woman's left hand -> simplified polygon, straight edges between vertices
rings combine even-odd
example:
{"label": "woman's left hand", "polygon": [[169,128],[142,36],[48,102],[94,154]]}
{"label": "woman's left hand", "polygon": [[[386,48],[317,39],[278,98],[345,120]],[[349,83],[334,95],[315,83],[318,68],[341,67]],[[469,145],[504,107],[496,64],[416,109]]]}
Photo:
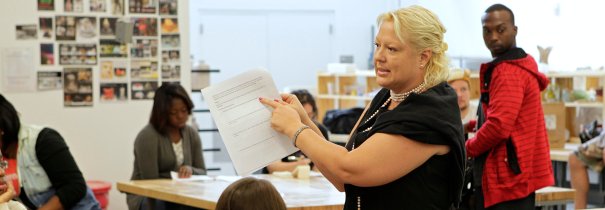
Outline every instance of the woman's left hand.
{"label": "woman's left hand", "polygon": [[184,165],[179,168],[178,175],[179,178],[188,178],[192,176],[192,170],[191,166],[188,166]]}
{"label": "woman's left hand", "polygon": [[299,127],[301,127],[303,124],[299,115],[297,111],[291,105],[286,102],[278,100],[273,100],[265,98],[259,98],[261,103],[270,107],[274,109],[273,110],[271,120],[271,127],[278,132],[282,133],[286,135],[291,138]]}

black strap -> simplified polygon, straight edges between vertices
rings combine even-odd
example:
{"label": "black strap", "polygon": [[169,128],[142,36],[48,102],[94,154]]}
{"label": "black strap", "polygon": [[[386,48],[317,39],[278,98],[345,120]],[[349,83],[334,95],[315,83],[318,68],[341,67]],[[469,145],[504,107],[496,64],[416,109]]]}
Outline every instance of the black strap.
{"label": "black strap", "polygon": [[[483,80],[482,89],[486,91],[481,92],[480,101],[488,106],[489,106],[489,86],[491,82],[492,78],[492,74],[496,66],[502,62],[508,60],[514,60],[524,58],[528,55],[520,48],[513,48],[501,56],[498,57],[491,62],[487,64],[488,66],[484,74]],[[510,136],[506,143],[507,151],[507,156],[508,164],[512,171],[516,174],[520,174],[521,170],[519,165],[515,147]],[[478,113],[477,129],[481,127],[486,120],[484,111],[480,105],[477,111]]]}

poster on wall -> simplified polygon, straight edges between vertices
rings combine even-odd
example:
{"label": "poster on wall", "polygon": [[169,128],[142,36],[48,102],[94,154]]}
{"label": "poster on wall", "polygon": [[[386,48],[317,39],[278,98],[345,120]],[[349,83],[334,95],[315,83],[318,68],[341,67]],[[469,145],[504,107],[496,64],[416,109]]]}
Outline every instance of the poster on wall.
{"label": "poster on wall", "polygon": [[37,72],[37,89],[40,90],[58,90],[62,89],[62,72],[60,71],[41,71]]}
{"label": "poster on wall", "polygon": [[76,38],[80,41],[93,41],[96,36],[97,25],[96,22],[97,22],[96,17],[76,17],[76,25],[77,33]]}
{"label": "poster on wall", "polygon": [[161,30],[162,34],[172,34],[177,33],[179,32],[178,19],[176,18],[162,18],[161,25]]}
{"label": "poster on wall", "polygon": [[38,5],[38,11],[54,11],[54,0],[38,0],[37,7]]}
{"label": "poster on wall", "polygon": [[65,68],[63,73],[64,77],[64,106],[68,107],[75,106],[93,106],[93,88],[92,68]]}
{"label": "poster on wall", "polygon": [[2,63],[2,83],[2,92],[31,92],[35,91],[36,74],[34,66],[35,64],[34,59],[35,59],[33,51],[31,48],[5,48],[0,50]]}
{"label": "poster on wall", "polygon": [[37,39],[37,25],[33,24],[30,24],[26,25],[16,25],[16,39],[19,40],[28,40]]}
{"label": "poster on wall", "polygon": [[133,13],[150,14],[157,14],[156,10],[157,6],[157,0],[130,0],[129,3],[129,12],[135,14]]}
{"label": "poster on wall", "polygon": [[100,101],[103,102],[114,102],[127,101],[128,97],[127,90],[127,83],[101,83],[100,86]]}
{"label": "poster on wall", "polygon": [[40,38],[43,39],[50,40],[52,39],[54,34],[53,29],[53,18],[51,17],[40,17],[39,20],[39,26]]}
{"label": "poster on wall", "polygon": [[174,34],[170,35],[162,35],[161,37],[162,49],[179,49],[180,47],[180,38],[178,34]]}
{"label": "poster on wall", "polygon": [[90,0],[89,4],[91,13],[92,12],[105,12],[106,10],[106,0]]}
{"label": "poster on wall", "polygon": [[180,61],[180,54],[179,50],[164,50],[166,51],[162,51],[162,62],[165,63],[179,63]]}
{"label": "poster on wall", "polygon": [[157,18],[132,18],[130,23],[133,23],[133,36],[154,36],[154,37],[158,35],[158,27]]}
{"label": "poster on wall", "polygon": [[106,17],[102,17],[100,18],[99,19],[100,23],[99,25],[100,37],[103,38],[115,38],[116,32],[116,26],[117,18]]}
{"label": "poster on wall", "polygon": [[112,11],[111,9],[111,14],[116,15],[124,15],[124,0],[110,0],[112,5],[111,4]]}
{"label": "poster on wall", "polygon": [[54,44],[52,43],[46,43],[48,44],[42,43],[44,44],[40,44],[40,65],[45,66],[49,65],[53,65],[55,64],[54,53]]}
{"label": "poster on wall", "polygon": [[55,26],[56,40],[61,41],[72,41],[76,39],[76,21],[75,17],[71,16],[56,16],[55,19]]}
{"label": "poster on wall", "polygon": [[111,82],[115,83],[116,82],[126,82],[127,80],[127,61],[109,60],[102,60],[100,66],[100,81],[104,83]]}
{"label": "poster on wall", "polygon": [[162,81],[179,81],[181,76],[180,73],[181,73],[179,64],[162,64],[162,70],[161,68],[162,74]]}
{"label": "poster on wall", "polygon": [[120,43],[117,41],[113,39],[101,39],[100,42],[100,50],[99,57],[104,58],[124,58],[128,57],[127,45],[125,44]]}
{"label": "poster on wall", "polygon": [[157,58],[158,50],[158,40],[156,39],[135,39],[134,43],[131,46],[131,57],[134,58]]}
{"label": "poster on wall", "polygon": [[97,58],[96,54],[97,50],[96,48],[96,44],[59,44],[59,65],[97,65]]}
{"label": "poster on wall", "polygon": [[177,0],[159,0],[159,11],[160,15],[177,15]]}
{"label": "poster on wall", "polygon": [[85,0],[64,0],[64,12],[71,12],[82,13],[84,8],[83,1]]}
{"label": "poster on wall", "polygon": [[158,87],[158,82],[156,81],[132,81],[131,84],[131,90],[132,100],[153,100],[155,92],[155,91]]}
{"label": "poster on wall", "polygon": [[158,78],[158,62],[154,61],[146,60],[132,60],[130,65],[131,69],[131,79],[134,80],[157,80]]}

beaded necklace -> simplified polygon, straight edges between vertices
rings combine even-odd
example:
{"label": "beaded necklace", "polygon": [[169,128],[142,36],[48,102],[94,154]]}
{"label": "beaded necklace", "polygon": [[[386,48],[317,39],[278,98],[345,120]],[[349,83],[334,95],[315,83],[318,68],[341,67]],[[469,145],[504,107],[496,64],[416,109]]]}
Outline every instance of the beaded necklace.
{"label": "beaded necklace", "polygon": [[[363,124],[367,123],[372,119],[379,113],[381,109],[385,108],[391,101],[397,102],[401,102],[405,100],[411,93],[415,93],[418,94],[425,90],[424,89],[425,85],[427,84],[423,81],[420,85],[413,89],[407,92],[399,94],[395,93],[391,90],[390,93],[390,97],[366,120]],[[370,131],[373,127],[373,125],[363,130],[362,132],[366,132]],[[353,141],[352,149],[355,149],[355,141]]]}

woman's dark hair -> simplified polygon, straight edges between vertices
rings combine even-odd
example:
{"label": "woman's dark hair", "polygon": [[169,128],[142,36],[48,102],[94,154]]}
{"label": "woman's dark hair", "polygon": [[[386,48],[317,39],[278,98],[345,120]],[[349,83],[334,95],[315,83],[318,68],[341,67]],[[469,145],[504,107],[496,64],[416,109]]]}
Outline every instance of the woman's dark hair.
{"label": "woman's dark hair", "polygon": [[312,95],[308,91],[304,89],[299,89],[301,90],[296,90],[292,91],[292,94],[296,96],[302,105],[306,104],[307,103],[311,105],[312,106],[312,110],[314,114],[315,115],[311,117],[314,118],[317,116],[318,109],[315,101]]}
{"label": "woman's dark hair", "polygon": [[20,121],[18,113],[14,107],[4,96],[0,94],[0,130],[3,132],[2,137],[1,148],[1,152],[6,156],[10,153],[6,150],[12,145],[16,145],[18,141],[18,135],[20,128]]}
{"label": "woman's dark hair", "polygon": [[259,209],[276,210],[286,210],[286,205],[279,193],[269,181],[261,179],[257,179],[252,177],[245,177],[233,183],[226,188],[221,195],[218,201],[215,210],[255,210]]}
{"label": "woman's dark hair", "polygon": [[174,83],[163,83],[162,86],[157,89],[155,93],[153,106],[149,123],[161,134],[166,134],[169,123],[169,115],[172,104],[173,98],[182,99],[186,106],[188,110],[188,114],[191,114],[194,105],[185,89],[181,85]]}

